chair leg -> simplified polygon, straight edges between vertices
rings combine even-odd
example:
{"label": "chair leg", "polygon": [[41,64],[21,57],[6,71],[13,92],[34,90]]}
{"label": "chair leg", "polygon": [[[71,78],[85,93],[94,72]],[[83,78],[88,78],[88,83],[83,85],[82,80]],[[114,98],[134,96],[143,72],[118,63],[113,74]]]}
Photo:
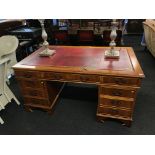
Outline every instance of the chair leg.
{"label": "chair leg", "polygon": [[[3,104],[3,100],[5,102],[3,99],[5,98],[3,98],[1,103],[1,100],[0,103],[0,110],[3,109],[5,109],[5,106]],[[3,94],[2,93],[2,95],[3,95]],[[2,96],[1,95],[1,97],[2,97]]]}
{"label": "chair leg", "polygon": [[20,105],[20,103],[16,97],[14,96],[13,98],[18,105]]}
{"label": "chair leg", "polygon": [[[6,90],[6,80],[4,80],[3,83],[3,92],[6,97],[9,103],[10,101],[11,103],[11,100],[9,96],[7,95]],[[7,69],[7,63],[6,61],[4,68],[5,69],[4,74],[4,79],[6,79]]]}
{"label": "chair leg", "polygon": [[4,122],[2,118],[0,116],[0,124],[4,124]]}
{"label": "chair leg", "polygon": [[[12,97],[16,102],[19,106],[20,104],[20,103],[10,89],[7,85],[5,80],[4,80],[3,87],[3,92],[6,97],[6,100],[7,98],[8,102],[11,102]],[[5,63],[5,70],[4,75],[4,79],[6,78],[7,68],[7,63]]]}
{"label": "chair leg", "polygon": [[9,97],[10,101],[12,99],[14,99],[18,105],[20,105],[20,103],[16,97],[15,96],[7,85],[5,85],[5,89],[6,87],[5,92],[5,94]]}

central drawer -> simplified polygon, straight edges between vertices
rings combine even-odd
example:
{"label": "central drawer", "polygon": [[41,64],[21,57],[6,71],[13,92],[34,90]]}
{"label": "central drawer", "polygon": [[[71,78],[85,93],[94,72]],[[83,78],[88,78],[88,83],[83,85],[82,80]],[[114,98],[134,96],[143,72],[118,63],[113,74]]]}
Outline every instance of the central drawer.
{"label": "central drawer", "polygon": [[132,88],[128,89],[119,88],[113,87],[107,87],[104,86],[100,87],[100,92],[101,94],[113,96],[124,97],[134,98],[136,94],[136,89],[133,88],[132,90]]}
{"label": "central drawer", "polygon": [[88,75],[72,73],[62,73],[48,72],[44,72],[42,76],[42,78],[50,80],[57,80],[68,81],[83,82],[90,83],[88,82],[93,83],[99,82],[99,76],[95,75]]}
{"label": "central drawer", "polygon": [[94,83],[99,82],[99,76],[95,75],[83,75],[79,74],[79,81],[82,82],[89,82],[87,83],[91,82]]}

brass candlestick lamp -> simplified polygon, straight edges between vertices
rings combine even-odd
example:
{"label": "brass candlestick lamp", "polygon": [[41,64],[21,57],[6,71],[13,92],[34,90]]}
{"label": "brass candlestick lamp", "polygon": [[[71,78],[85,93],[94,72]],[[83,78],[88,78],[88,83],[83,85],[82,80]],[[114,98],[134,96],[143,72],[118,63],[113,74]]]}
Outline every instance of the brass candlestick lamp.
{"label": "brass candlestick lamp", "polygon": [[109,45],[111,48],[110,50],[106,50],[105,53],[105,58],[117,58],[118,60],[119,56],[119,51],[114,48],[116,45],[115,40],[117,36],[116,29],[117,29],[118,21],[117,23],[115,19],[113,19],[112,23],[111,21],[112,26],[112,30],[110,35],[111,41]]}
{"label": "brass candlestick lamp", "polygon": [[44,39],[43,46],[46,48],[38,54],[41,56],[50,56],[56,53],[55,50],[51,50],[48,48],[49,44],[47,41],[47,34],[45,30],[44,23],[45,19],[38,19],[41,25],[42,31],[42,35],[43,41]]}

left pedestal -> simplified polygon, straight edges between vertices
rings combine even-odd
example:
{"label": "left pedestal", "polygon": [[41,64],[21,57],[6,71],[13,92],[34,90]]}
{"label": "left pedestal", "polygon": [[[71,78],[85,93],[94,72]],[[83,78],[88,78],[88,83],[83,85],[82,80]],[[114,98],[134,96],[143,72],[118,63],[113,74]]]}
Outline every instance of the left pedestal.
{"label": "left pedestal", "polygon": [[41,78],[43,74],[42,72],[32,71],[26,71],[28,72],[20,71],[15,71],[15,73],[18,78],[17,77],[24,99],[24,105],[26,110],[28,111],[32,111],[32,109],[37,108],[44,110],[48,112],[51,112],[61,91],[63,87],[64,83],[60,82],[54,82],[49,80],[45,80],[43,76],[43,79]]}

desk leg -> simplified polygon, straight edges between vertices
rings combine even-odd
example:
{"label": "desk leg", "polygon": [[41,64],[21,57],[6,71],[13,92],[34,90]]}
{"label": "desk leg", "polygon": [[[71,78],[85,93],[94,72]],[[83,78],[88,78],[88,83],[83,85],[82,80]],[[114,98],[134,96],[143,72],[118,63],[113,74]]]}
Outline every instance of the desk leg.
{"label": "desk leg", "polygon": [[122,120],[120,121],[124,123],[121,125],[125,126],[130,127],[132,122],[133,121],[127,120]]}
{"label": "desk leg", "polygon": [[96,116],[98,122],[100,122],[104,123],[108,118],[106,117],[101,116],[103,117],[100,116]]}
{"label": "desk leg", "polygon": [[28,112],[32,112],[33,111],[30,106],[26,106],[25,104],[25,110]]}

